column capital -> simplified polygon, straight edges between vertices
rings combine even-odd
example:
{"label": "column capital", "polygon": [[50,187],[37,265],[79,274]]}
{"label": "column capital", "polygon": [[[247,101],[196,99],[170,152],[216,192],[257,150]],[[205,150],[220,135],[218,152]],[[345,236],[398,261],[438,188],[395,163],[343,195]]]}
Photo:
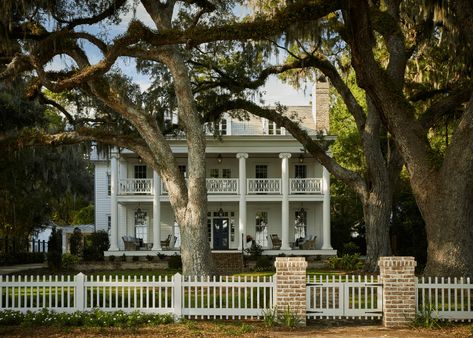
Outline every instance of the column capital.
{"label": "column capital", "polygon": [[291,158],[292,154],[291,156],[291,153],[280,153],[279,156],[279,158],[284,159],[282,158],[287,158],[287,159]]}
{"label": "column capital", "polygon": [[119,151],[117,147],[113,147],[111,150],[111,157],[113,158],[117,158],[121,157],[119,155]]}
{"label": "column capital", "polygon": [[236,156],[236,158],[240,159],[242,158],[247,159],[248,157],[248,153],[237,153]]}

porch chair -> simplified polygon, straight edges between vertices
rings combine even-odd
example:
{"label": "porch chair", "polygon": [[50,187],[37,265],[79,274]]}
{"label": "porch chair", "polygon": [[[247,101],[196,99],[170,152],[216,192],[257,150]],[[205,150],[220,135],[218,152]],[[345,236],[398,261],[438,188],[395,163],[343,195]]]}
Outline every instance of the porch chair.
{"label": "porch chair", "polygon": [[277,234],[271,234],[270,236],[272,244],[272,248],[275,249],[280,249],[281,247],[282,242],[279,238]]}
{"label": "porch chair", "polygon": [[299,246],[300,249],[305,250],[315,250],[315,241],[317,236],[313,235],[314,236],[309,236],[308,239],[304,240]]}
{"label": "porch chair", "polygon": [[130,236],[123,236],[122,239],[124,243],[125,249],[127,251],[134,251],[139,250],[140,244],[139,240],[137,238]]}
{"label": "porch chair", "polygon": [[164,249],[169,249],[170,247],[170,243],[172,235],[168,235],[167,239],[163,240],[159,243],[161,243],[161,248]]}

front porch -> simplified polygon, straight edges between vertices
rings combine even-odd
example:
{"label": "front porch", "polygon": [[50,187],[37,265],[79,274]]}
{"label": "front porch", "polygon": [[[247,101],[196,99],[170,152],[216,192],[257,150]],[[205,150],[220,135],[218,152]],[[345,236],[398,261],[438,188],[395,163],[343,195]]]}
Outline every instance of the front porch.
{"label": "front porch", "polygon": [[[335,256],[337,253],[337,251],[333,249],[317,249],[311,250],[291,249],[287,250],[275,249],[264,249],[262,255],[274,256],[278,256],[283,254],[287,256]],[[164,250],[116,250],[114,251],[110,250],[104,252],[105,257],[116,256],[116,257],[124,255],[128,257],[138,256],[136,257],[156,256],[160,255],[167,256],[180,255],[180,248]],[[212,253],[236,253],[242,251],[234,250],[212,250]]]}

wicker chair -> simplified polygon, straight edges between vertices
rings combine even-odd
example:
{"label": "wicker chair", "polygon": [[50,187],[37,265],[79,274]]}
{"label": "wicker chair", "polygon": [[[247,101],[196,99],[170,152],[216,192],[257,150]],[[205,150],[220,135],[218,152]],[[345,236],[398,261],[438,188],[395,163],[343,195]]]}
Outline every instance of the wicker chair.
{"label": "wicker chair", "polygon": [[271,234],[270,236],[272,244],[272,248],[275,249],[280,249],[281,247],[282,242],[279,238],[277,234]]}
{"label": "wicker chair", "polygon": [[173,235],[168,235],[167,239],[165,240],[163,240],[159,243],[161,243],[161,248],[164,249],[169,249],[170,247],[170,243],[172,236]]}
{"label": "wicker chair", "polygon": [[317,236],[313,235],[315,236],[310,236],[309,239],[305,240],[300,244],[299,248],[303,250],[315,250],[315,244],[316,238]]}

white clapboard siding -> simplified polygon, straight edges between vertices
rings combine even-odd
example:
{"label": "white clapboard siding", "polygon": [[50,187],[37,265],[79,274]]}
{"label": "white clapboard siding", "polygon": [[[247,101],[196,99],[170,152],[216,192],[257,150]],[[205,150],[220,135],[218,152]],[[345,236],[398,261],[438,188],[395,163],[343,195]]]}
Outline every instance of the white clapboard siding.
{"label": "white clapboard siding", "polygon": [[95,165],[95,223],[98,230],[108,230],[108,217],[110,213],[111,204],[110,197],[108,194],[108,169],[107,162],[96,162]]}

